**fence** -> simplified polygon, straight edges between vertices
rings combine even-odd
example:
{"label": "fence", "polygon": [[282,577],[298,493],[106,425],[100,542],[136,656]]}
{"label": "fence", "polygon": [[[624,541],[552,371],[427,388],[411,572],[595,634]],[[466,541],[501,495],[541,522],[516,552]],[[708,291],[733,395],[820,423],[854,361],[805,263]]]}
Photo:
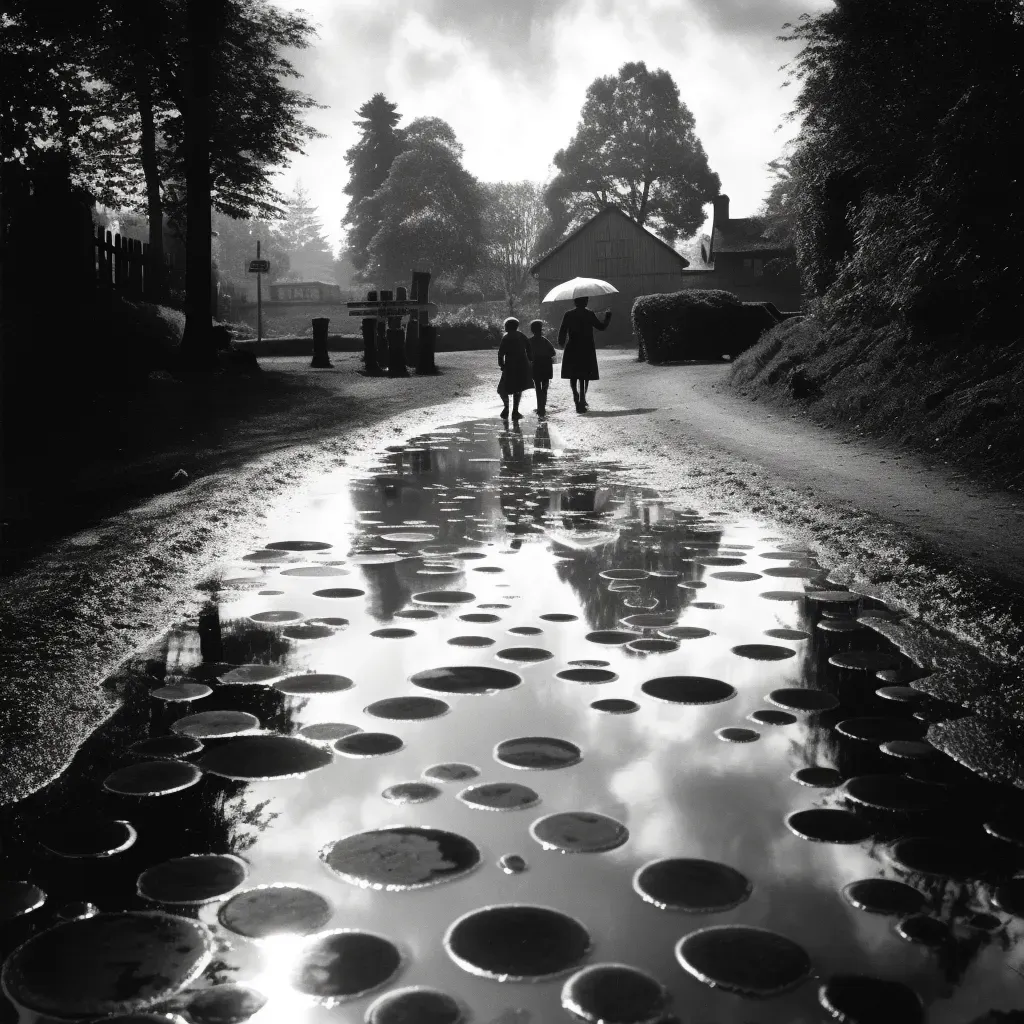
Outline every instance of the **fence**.
{"label": "fence", "polygon": [[164,255],[164,294],[161,299],[157,294],[156,282],[150,270],[149,244],[107,231],[101,225],[96,230],[92,242],[94,253],[95,281],[98,288],[115,290],[126,297],[138,300],[155,301],[159,298],[167,305],[184,308],[185,276],[168,254]]}

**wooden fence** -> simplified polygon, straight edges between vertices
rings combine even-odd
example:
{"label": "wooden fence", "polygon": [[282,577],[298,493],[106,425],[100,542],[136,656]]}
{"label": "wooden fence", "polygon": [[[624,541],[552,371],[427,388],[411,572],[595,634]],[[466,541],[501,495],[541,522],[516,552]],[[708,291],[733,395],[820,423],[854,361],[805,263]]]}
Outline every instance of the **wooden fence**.
{"label": "wooden fence", "polygon": [[[157,301],[155,282],[150,271],[149,243],[112,233],[100,226],[95,229],[93,240],[95,275],[96,285],[101,289],[112,289],[133,300]],[[184,308],[185,273],[176,266],[172,256],[164,255],[164,304]]]}

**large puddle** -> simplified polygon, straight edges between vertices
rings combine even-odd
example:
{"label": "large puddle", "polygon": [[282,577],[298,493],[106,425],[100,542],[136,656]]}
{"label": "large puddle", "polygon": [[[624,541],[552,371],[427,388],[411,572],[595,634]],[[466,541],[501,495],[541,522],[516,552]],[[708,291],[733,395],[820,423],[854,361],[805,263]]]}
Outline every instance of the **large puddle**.
{"label": "large puddle", "polygon": [[798,1024],[826,1019],[915,1021],[955,1024],[1024,1005],[1022,817],[1019,792],[977,779],[921,741],[928,721],[951,713],[907,686],[918,671],[869,625],[887,610],[836,588],[808,553],[763,523],[734,521],[712,509],[668,509],[655,495],[616,483],[615,468],[560,449],[545,425],[520,431],[484,420],[462,424],[388,448],[370,469],[327,477],[307,503],[274,525],[275,542],[210,575],[210,605],[117,675],[126,703],[84,746],[62,778],[2,815],[5,1020],[76,1020],[154,1008],[192,1022],[461,1021],[508,1024],[585,1020]]}

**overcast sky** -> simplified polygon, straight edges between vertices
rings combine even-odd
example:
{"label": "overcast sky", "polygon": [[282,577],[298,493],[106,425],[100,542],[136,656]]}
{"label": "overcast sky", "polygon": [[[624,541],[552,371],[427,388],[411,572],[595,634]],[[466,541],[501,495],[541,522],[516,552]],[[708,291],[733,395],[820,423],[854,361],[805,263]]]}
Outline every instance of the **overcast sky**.
{"label": "overcast sky", "polygon": [[355,110],[378,90],[397,105],[404,125],[417,116],[437,116],[451,123],[465,149],[464,166],[482,181],[533,179],[542,183],[553,174],[553,156],[574,134],[588,85],[597,77],[615,74],[623,63],[637,59],[670,72],[695,118],[697,131],[736,216],[752,215],[762,200],[770,180],[765,167],[796,129],[783,118],[792,105],[794,86],[784,88],[782,66],[796,53],[795,46],[777,41],[783,23],[832,6],[832,0],[412,0],[274,0],[281,8],[305,11],[320,33],[309,49],[291,55],[303,78],[291,83],[330,108],[306,112],[310,123],[329,137],[308,142],[307,152],[279,176],[278,186],[287,194],[300,180],[318,208],[331,244],[340,243],[347,174],[343,154],[358,138]]}

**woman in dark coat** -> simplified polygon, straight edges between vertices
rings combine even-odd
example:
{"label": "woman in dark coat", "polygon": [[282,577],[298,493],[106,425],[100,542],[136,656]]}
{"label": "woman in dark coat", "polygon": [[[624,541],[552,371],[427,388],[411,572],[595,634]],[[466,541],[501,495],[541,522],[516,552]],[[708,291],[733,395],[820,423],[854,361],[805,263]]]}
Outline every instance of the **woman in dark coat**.
{"label": "woman in dark coat", "polygon": [[534,385],[531,363],[531,350],[528,338],[518,330],[519,320],[511,316],[504,321],[505,332],[499,345],[498,354],[498,365],[502,372],[497,388],[504,404],[501,415],[503,419],[509,416],[508,403],[509,394],[513,399],[512,419],[522,419],[519,409],[521,393]]}
{"label": "woman in dark coat", "polygon": [[585,412],[588,407],[586,400],[587,389],[590,381],[599,379],[598,365],[593,330],[606,330],[611,318],[611,310],[605,310],[603,323],[588,306],[587,296],[574,299],[575,307],[564,314],[559,331],[558,346],[564,348],[561,377],[570,381],[577,412]]}

